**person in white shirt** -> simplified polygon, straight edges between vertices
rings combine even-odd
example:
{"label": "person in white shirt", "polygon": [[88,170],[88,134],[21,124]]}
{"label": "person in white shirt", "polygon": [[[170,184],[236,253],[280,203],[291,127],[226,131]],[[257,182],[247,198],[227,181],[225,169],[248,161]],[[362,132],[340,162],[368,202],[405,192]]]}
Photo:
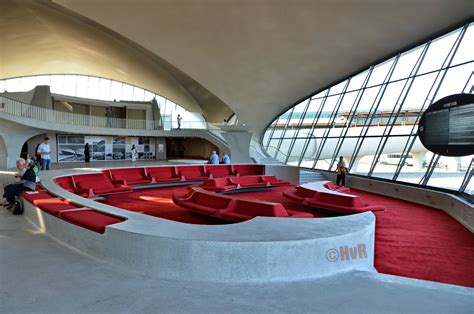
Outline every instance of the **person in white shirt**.
{"label": "person in white shirt", "polygon": [[137,157],[138,153],[136,148],[134,144],[132,144],[131,153],[133,154],[131,155],[133,164],[135,165],[136,161],[137,161]]}
{"label": "person in white shirt", "polygon": [[49,137],[45,137],[43,143],[39,145],[37,153],[41,155],[41,170],[50,170],[51,158],[51,151],[49,143]]}
{"label": "person in white shirt", "polygon": [[348,170],[346,166],[346,164],[342,156],[341,155],[338,163],[337,166],[337,174],[336,185],[340,186],[340,183],[342,183],[341,187],[342,186],[345,186],[345,180],[346,174]]}

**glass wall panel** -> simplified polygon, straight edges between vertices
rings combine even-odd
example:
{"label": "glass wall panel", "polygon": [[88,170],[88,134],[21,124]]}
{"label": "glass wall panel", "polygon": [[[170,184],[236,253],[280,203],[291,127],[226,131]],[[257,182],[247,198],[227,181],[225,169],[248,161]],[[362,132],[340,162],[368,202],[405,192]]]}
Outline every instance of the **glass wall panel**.
{"label": "glass wall panel", "polygon": [[[289,109],[274,120],[264,134],[262,144],[269,154],[288,164],[323,170],[334,170],[338,156],[343,156],[350,167],[350,173],[456,190],[460,189],[466,177],[472,156],[457,158],[436,156],[427,151],[417,137],[418,120],[430,104],[443,97],[457,93],[474,93],[474,73],[474,25],[467,25],[406,51],[401,52],[391,59],[373,65],[361,72],[321,91],[310,98],[311,102],[305,107],[305,100]],[[473,182],[465,182],[467,192],[473,191]]]}
{"label": "glass wall panel", "polygon": [[[96,99],[110,101],[117,101],[121,100],[130,101],[150,101],[155,97],[162,115],[166,114],[169,119],[172,115],[183,114],[187,112],[184,108],[161,96],[136,86],[104,78],[92,76],[69,74],[53,74],[51,75],[43,75],[19,77],[0,80],[0,93],[6,92],[24,92],[29,91],[40,85],[45,85],[50,86],[51,93],[82,98]],[[193,116],[193,120],[200,120],[194,125],[205,125],[205,120],[203,116],[199,114]]]}

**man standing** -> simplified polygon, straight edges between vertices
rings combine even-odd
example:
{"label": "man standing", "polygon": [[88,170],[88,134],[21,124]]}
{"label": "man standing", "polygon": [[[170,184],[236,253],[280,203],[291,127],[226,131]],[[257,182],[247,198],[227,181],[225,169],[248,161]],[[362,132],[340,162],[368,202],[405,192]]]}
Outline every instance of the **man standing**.
{"label": "man standing", "polygon": [[178,125],[177,130],[180,130],[181,128],[181,124],[182,116],[181,118],[180,114],[178,114],[177,119],[177,123]]}
{"label": "man standing", "polygon": [[51,151],[49,143],[49,137],[45,137],[43,143],[39,145],[37,152],[37,153],[41,155],[41,170],[50,170],[51,156]]}
{"label": "man standing", "polygon": [[106,121],[106,127],[111,127],[111,112],[109,107],[106,107],[106,113],[105,111]]}
{"label": "man standing", "polygon": [[[336,185],[341,186],[345,186],[345,179],[347,171],[347,168],[342,156],[341,155],[338,163],[337,166],[337,174]],[[340,184],[342,180],[342,185],[340,185]]]}
{"label": "man standing", "polygon": [[219,157],[216,152],[217,151],[212,151],[210,158],[210,164],[219,164]]}
{"label": "man standing", "polygon": [[229,164],[231,163],[230,158],[227,153],[224,153],[223,156],[223,164]]}

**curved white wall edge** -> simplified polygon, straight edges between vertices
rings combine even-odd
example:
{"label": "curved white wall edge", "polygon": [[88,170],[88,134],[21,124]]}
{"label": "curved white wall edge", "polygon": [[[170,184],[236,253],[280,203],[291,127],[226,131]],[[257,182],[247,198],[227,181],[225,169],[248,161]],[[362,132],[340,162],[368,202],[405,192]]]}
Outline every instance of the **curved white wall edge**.
{"label": "curved white wall edge", "polygon": [[[463,199],[454,195],[447,193],[426,189],[422,187],[414,187],[393,182],[380,181],[369,178],[364,178],[348,175],[346,179],[346,185],[358,189],[370,192],[392,197],[428,206],[442,210],[455,219],[470,231],[474,233],[474,206]],[[329,172],[320,172],[329,180],[335,181],[336,174]]]}
{"label": "curved white wall edge", "polygon": [[[374,271],[375,216],[371,212],[332,218],[290,219],[259,217],[243,223],[216,226],[186,224],[136,213],[109,206],[92,201],[67,192],[55,185],[52,179],[59,174],[51,172],[47,177],[43,176],[43,185],[53,193],[94,209],[128,218],[125,222],[107,226],[105,234],[99,234],[67,222],[40,210],[28,202],[24,202],[25,216],[47,234],[85,253],[108,262],[154,277],[182,280],[225,282],[257,282],[301,280],[328,276],[353,270]],[[68,170],[60,175],[72,174]],[[73,173],[85,172],[78,170]]]}

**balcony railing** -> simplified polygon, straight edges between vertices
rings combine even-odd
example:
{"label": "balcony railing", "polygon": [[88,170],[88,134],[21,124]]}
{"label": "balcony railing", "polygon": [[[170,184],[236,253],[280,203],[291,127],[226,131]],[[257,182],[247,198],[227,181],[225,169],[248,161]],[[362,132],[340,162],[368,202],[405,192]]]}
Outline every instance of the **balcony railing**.
{"label": "balcony railing", "polygon": [[[78,114],[59,111],[38,107],[0,96],[0,113],[6,113],[14,116],[21,117],[54,124],[74,126],[109,128],[144,130],[168,130],[177,129],[178,124],[177,121],[140,120],[134,119],[126,119]],[[182,119],[180,129],[208,129],[208,125],[206,121],[191,121]]]}

